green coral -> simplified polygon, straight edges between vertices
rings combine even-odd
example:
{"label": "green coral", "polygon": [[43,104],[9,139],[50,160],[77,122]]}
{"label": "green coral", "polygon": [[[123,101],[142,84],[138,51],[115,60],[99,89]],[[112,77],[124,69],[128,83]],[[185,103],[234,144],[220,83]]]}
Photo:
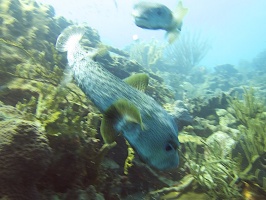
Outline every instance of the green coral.
{"label": "green coral", "polygon": [[19,50],[19,53],[25,55],[21,63],[20,63],[15,66],[8,68],[0,64],[0,69],[2,73],[13,77],[12,81],[6,85],[11,90],[17,90],[28,91],[32,94],[30,98],[25,98],[17,102],[16,106],[24,115],[26,120],[37,121],[45,128],[47,133],[54,135],[62,133],[73,133],[77,134],[88,133],[93,136],[97,133],[95,129],[91,127],[88,120],[89,108],[89,102],[79,88],[73,84],[69,83],[61,84],[64,77],[65,79],[64,70],[58,66],[62,66],[62,57],[58,55],[54,48],[51,45],[51,62],[47,61],[45,53],[41,53],[38,57],[34,57],[32,50],[28,50],[20,44],[7,40],[1,39],[0,42],[10,47],[15,51]]}
{"label": "green coral", "polygon": [[264,102],[259,101],[255,96],[255,92],[253,88],[248,89],[244,88],[244,91],[243,100],[239,100],[241,99],[240,97],[236,98],[229,98],[229,102],[234,112],[234,114],[236,117],[243,125],[248,127],[248,124],[251,119],[260,119],[264,118],[265,107],[263,103]]}
{"label": "green coral", "polygon": [[239,169],[240,173],[239,176],[244,179],[251,180],[256,180],[263,189],[266,190],[266,181],[265,166],[264,161],[266,153],[266,134],[265,136],[266,128],[265,120],[266,118],[266,108],[262,100],[256,98],[254,89],[250,88],[249,90],[245,89],[244,90],[243,100],[230,98],[229,102],[236,118],[241,124],[238,128],[242,134],[239,137],[239,145],[235,149],[232,156],[235,156],[239,163]]}
{"label": "green coral", "polygon": [[199,153],[197,147],[197,143],[184,143],[185,149],[184,158],[188,167],[190,172],[197,182],[207,194],[211,197],[215,199],[229,199],[238,198],[242,196],[239,192],[239,189],[236,184],[238,179],[236,164],[231,158],[227,156],[223,156],[222,149],[218,143],[214,143],[214,144],[210,146],[204,143],[205,147],[205,154]]}

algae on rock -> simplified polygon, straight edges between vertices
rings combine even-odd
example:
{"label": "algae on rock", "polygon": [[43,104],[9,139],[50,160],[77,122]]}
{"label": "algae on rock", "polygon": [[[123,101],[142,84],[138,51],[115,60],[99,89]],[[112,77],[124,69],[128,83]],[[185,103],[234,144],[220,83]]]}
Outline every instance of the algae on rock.
{"label": "algae on rock", "polygon": [[12,106],[6,106],[0,102],[0,111],[1,115],[0,120],[0,189],[0,197],[6,196],[9,200],[22,199],[28,200],[35,199],[39,199],[39,195],[36,187],[37,183],[44,173],[50,164],[52,159],[52,150],[49,145],[47,138],[43,132],[43,129],[35,123],[24,120],[20,112]]}

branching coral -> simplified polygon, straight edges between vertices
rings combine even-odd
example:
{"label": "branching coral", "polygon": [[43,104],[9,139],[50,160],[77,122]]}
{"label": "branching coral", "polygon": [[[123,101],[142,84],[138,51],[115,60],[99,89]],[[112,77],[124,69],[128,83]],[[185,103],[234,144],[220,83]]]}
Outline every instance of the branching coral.
{"label": "branching coral", "polygon": [[130,59],[137,61],[139,64],[146,68],[150,68],[151,69],[155,68],[155,66],[157,66],[162,57],[164,48],[165,45],[161,44],[157,41],[153,39],[152,41],[148,42],[137,41],[130,46],[129,47],[129,51]]}
{"label": "branching coral", "polygon": [[210,42],[206,39],[205,39],[198,33],[185,33],[187,34],[182,34],[180,38],[174,43],[166,48],[165,51],[165,61],[166,61],[172,65],[174,65],[178,72],[189,73],[193,67],[194,67],[202,60],[209,50],[210,48]]}
{"label": "branching coral", "polygon": [[252,119],[262,119],[265,111],[266,111],[264,104],[255,97],[255,92],[253,88],[248,89],[244,88],[244,90],[243,101],[239,100],[240,98],[241,97],[235,98],[229,98],[229,102],[234,112],[234,114],[239,121],[245,126],[248,126],[249,121]]}
{"label": "branching coral", "polygon": [[190,172],[197,182],[208,195],[213,198],[218,199],[231,199],[240,197],[239,189],[236,184],[238,177],[236,168],[236,164],[233,160],[228,157],[222,156],[222,148],[217,144],[212,145],[214,146],[209,146],[205,144],[206,149],[205,150],[205,155],[197,152],[197,145],[192,143],[185,143],[184,145],[186,150],[184,156],[185,160]]}
{"label": "branching coral", "polygon": [[233,113],[241,124],[238,128],[242,134],[239,139],[239,144],[234,148],[233,155],[239,162],[240,177],[244,179],[252,180],[256,180],[262,186],[265,191],[266,189],[266,181],[265,166],[264,162],[266,153],[266,126],[265,122],[266,116],[266,108],[262,102],[255,97],[253,88],[248,90],[244,88],[244,96],[243,101],[238,99],[234,99],[230,98],[229,102],[234,111]]}
{"label": "branching coral", "polygon": [[178,183],[180,184],[170,187],[166,187],[159,190],[153,191],[148,194],[149,195],[149,199],[159,199],[159,198],[164,200],[177,199],[181,196],[184,191],[191,186],[194,180],[194,178],[191,174],[187,175]]}

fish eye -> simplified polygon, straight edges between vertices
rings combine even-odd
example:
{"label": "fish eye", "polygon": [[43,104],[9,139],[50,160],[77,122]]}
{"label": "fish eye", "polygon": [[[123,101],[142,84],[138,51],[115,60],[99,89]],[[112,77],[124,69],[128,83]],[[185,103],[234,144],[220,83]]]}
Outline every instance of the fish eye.
{"label": "fish eye", "polygon": [[166,152],[167,151],[171,151],[175,149],[174,148],[172,145],[173,144],[167,143],[165,147]]}
{"label": "fish eye", "polygon": [[156,13],[159,15],[162,15],[162,13],[161,9],[157,9]]}

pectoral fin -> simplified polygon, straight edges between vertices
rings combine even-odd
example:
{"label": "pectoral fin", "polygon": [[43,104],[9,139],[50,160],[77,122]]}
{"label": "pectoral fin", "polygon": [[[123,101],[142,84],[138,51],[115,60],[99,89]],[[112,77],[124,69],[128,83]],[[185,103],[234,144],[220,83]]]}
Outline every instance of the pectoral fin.
{"label": "pectoral fin", "polygon": [[134,74],[123,80],[127,83],[127,84],[139,90],[144,92],[146,89],[148,85],[149,81],[149,76],[147,74],[141,73],[136,73],[138,74]]}
{"label": "pectoral fin", "polygon": [[139,111],[137,107],[129,101],[124,99],[119,99],[110,106],[104,114],[101,124],[100,131],[105,143],[110,144],[114,142],[117,135],[130,124],[139,124],[143,130],[143,125],[141,116]]}

